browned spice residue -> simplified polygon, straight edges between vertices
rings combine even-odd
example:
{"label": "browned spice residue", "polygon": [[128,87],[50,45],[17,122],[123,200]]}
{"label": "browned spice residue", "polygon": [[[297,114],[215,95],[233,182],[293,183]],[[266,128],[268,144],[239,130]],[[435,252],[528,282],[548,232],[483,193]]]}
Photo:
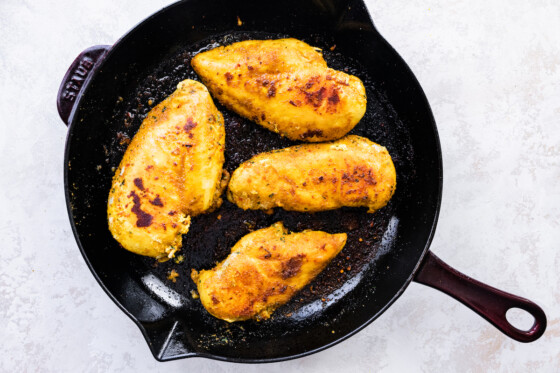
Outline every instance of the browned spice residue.
{"label": "browned spice residue", "polygon": [[300,136],[303,139],[309,138],[314,136],[318,136],[318,137],[323,135],[323,131],[321,130],[315,129],[317,130],[310,130],[312,129],[308,130]]}
{"label": "browned spice residue", "polygon": [[117,132],[117,139],[119,143],[121,146],[128,145],[131,141],[127,134],[121,132]]}
{"label": "browned spice residue", "polygon": [[144,189],[143,182],[141,178],[136,178],[133,180],[136,187],[142,191],[144,191]]}
{"label": "browned spice residue", "polygon": [[269,252],[267,249],[263,248],[264,251],[266,251],[266,254],[262,257],[265,259],[269,259],[271,256],[270,250]]}
{"label": "browned spice residue", "polygon": [[159,195],[157,195],[156,198],[155,198],[151,201],[149,202],[153,205],[157,206],[162,207],[164,206],[161,200]]}
{"label": "browned spice residue", "polygon": [[327,91],[326,87],[322,87],[316,91],[312,92],[304,92],[306,100],[307,103],[312,105],[315,107],[319,107],[323,101],[326,95]]}
{"label": "browned spice residue", "polygon": [[297,256],[289,259],[287,262],[283,263],[282,268],[283,266],[281,275],[283,279],[287,279],[292,277],[296,275],[299,271],[302,265],[304,255],[300,254]]}
{"label": "browned spice residue", "polygon": [[192,138],[193,136],[192,132],[190,131],[193,129],[197,126],[197,122],[193,122],[192,118],[188,118],[186,123],[183,128],[185,131],[185,132],[189,133],[189,137]]}
{"label": "browned spice residue", "polygon": [[147,227],[152,224],[153,216],[143,211],[140,207],[141,205],[139,196],[134,192],[136,191],[131,191],[128,197],[132,197],[134,205],[131,210],[137,217],[136,227]]}
{"label": "browned spice residue", "polygon": [[331,104],[335,105],[340,102],[340,99],[337,90],[333,90],[331,94],[328,98],[328,102]]}
{"label": "browned spice residue", "polygon": [[276,88],[274,84],[273,82],[268,89],[267,97],[269,97],[270,98],[275,96],[276,94]]}
{"label": "browned spice residue", "polygon": [[305,89],[309,89],[319,81],[319,77],[315,76],[316,77],[312,77],[307,83],[306,82]]}
{"label": "browned spice residue", "polygon": [[374,173],[371,169],[363,166],[358,166],[354,168],[352,173],[344,172],[342,176],[342,182],[345,184],[353,182],[358,182],[362,181],[369,185],[376,185],[377,183]]}

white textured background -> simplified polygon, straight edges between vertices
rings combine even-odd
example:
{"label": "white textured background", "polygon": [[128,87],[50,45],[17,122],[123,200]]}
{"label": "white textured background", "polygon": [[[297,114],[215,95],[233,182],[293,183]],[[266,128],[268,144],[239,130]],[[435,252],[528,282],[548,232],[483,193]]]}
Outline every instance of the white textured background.
{"label": "white textured background", "polygon": [[171,2],[163,0],[127,0],[65,1],[0,0],[0,112],[3,118],[0,128],[0,371],[103,372],[108,371],[223,372],[292,371],[413,372],[417,371],[466,372],[560,372],[560,3],[556,0],[479,0],[367,1],[377,27],[410,65],[427,94],[440,130],[444,162],[444,190],[442,211],[432,250],[454,267],[492,285],[529,298],[542,305],[550,320],[547,332],[537,343],[521,344],[508,339],[475,314],[447,296],[421,285],[412,284],[401,298],[374,323],[354,337],[326,351],[302,359],[263,366],[227,364],[198,358],[161,364],[154,360],[138,329],[106,296],[86,267],[72,235],[66,211],[63,188],[63,153],[66,129],[56,113],[55,98],[60,80],[73,59],[82,49],[97,44],[111,44],[149,14]]}

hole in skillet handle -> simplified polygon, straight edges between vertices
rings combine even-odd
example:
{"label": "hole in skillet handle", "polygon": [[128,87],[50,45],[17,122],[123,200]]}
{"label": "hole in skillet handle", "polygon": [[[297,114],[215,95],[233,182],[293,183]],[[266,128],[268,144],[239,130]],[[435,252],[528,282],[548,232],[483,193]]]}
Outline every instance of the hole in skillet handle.
{"label": "hole in skillet handle", "polygon": [[93,74],[95,70],[111,46],[105,45],[98,45],[89,48],[80,53],[68,69],[59,88],[57,96],[57,106],[58,112],[63,122],[68,126],[70,121],[71,114],[78,102],[82,90]]}
{"label": "hole in skillet handle", "polygon": [[[439,290],[453,297],[483,317],[506,335],[515,340],[526,343],[535,341],[542,336],[546,328],[547,320],[544,311],[537,305],[529,300],[504,292],[473,279],[453,269],[432,253],[428,251],[414,279],[415,281]],[[522,309],[534,317],[534,324],[527,330],[520,330],[509,322],[506,313],[512,309]]]}
{"label": "hole in skillet handle", "polygon": [[533,326],[536,320],[531,314],[519,308],[514,307],[509,309],[506,313],[506,318],[509,323],[519,329],[525,331],[529,331]]}

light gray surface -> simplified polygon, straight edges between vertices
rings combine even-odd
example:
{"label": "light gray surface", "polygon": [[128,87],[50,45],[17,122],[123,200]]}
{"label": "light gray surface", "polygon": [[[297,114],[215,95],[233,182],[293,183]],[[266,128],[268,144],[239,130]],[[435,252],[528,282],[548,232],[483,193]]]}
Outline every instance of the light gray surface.
{"label": "light gray surface", "polygon": [[0,372],[30,371],[77,372],[115,371],[280,372],[297,370],[371,372],[457,371],[461,372],[504,371],[556,372],[560,370],[560,47],[560,2],[554,1],[368,1],[376,26],[409,64],[425,90],[440,130],[444,162],[444,191],[440,223],[431,249],[454,267],[492,285],[529,298],[542,305],[549,318],[549,329],[537,343],[521,344],[508,339],[468,309],[439,292],[414,283],[385,314],[359,334],[329,350],[299,360],[262,366],[227,364],[198,358],[161,364],[154,360],[138,329],[104,294],[86,267],[72,235],[66,212],[63,188],[63,154],[66,131],[56,112],[55,97],[60,81],[72,59],[84,48],[97,44],[111,44],[141,20],[170,2],[161,0],[33,1],[1,0],[0,5],[0,109],[4,119],[0,131],[0,193],[2,250],[0,256]]}

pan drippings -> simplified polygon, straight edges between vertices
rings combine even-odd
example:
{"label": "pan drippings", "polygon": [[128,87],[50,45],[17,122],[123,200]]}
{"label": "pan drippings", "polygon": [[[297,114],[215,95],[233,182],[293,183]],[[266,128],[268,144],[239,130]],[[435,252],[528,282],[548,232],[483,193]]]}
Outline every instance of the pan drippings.
{"label": "pan drippings", "polygon": [[[391,155],[397,171],[397,192],[386,207],[370,215],[365,208],[348,208],[311,214],[285,211],[277,208],[270,214],[260,211],[243,211],[225,199],[222,207],[212,213],[193,218],[189,233],[183,237],[183,247],[175,259],[164,263],[156,263],[152,258],[136,257],[138,265],[159,278],[168,288],[189,299],[188,306],[197,308],[201,314],[205,312],[200,303],[191,298],[191,292],[196,288],[190,277],[190,269],[209,269],[228,255],[232,246],[242,237],[251,231],[269,226],[281,220],[289,231],[320,230],[332,233],[348,233],[348,239],[345,248],[315,280],[275,313],[272,319],[265,322],[277,322],[301,315],[304,310],[319,312],[337,297],[352,288],[352,284],[375,258],[391,219],[403,193],[407,193],[408,175],[413,175],[412,160],[413,155],[407,130],[383,95],[376,88],[377,84],[356,61],[330,50],[334,43],[319,37],[304,38],[304,41],[323,50],[324,57],[330,67],[358,76],[364,82],[368,99],[366,113],[360,123],[349,133],[366,137],[386,147]],[[127,146],[128,138],[132,138],[150,109],[174,91],[178,83],[185,79],[200,80],[190,66],[190,60],[197,52],[243,40],[279,38],[288,36],[242,32],[213,38],[202,43],[178,49],[166,58],[127,96],[119,100],[113,115],[116,134],[108,151],[110,166],[117,167]],[[298,143],[281,137],[228,110],[215,101],[217,108],[224,114],[226,133],[225,168],[231,173],[242,162],[261,152],[287,147]],[[178,275],[168,279],[173,269]],[[226,323],[215,319],[208,323]]]}

